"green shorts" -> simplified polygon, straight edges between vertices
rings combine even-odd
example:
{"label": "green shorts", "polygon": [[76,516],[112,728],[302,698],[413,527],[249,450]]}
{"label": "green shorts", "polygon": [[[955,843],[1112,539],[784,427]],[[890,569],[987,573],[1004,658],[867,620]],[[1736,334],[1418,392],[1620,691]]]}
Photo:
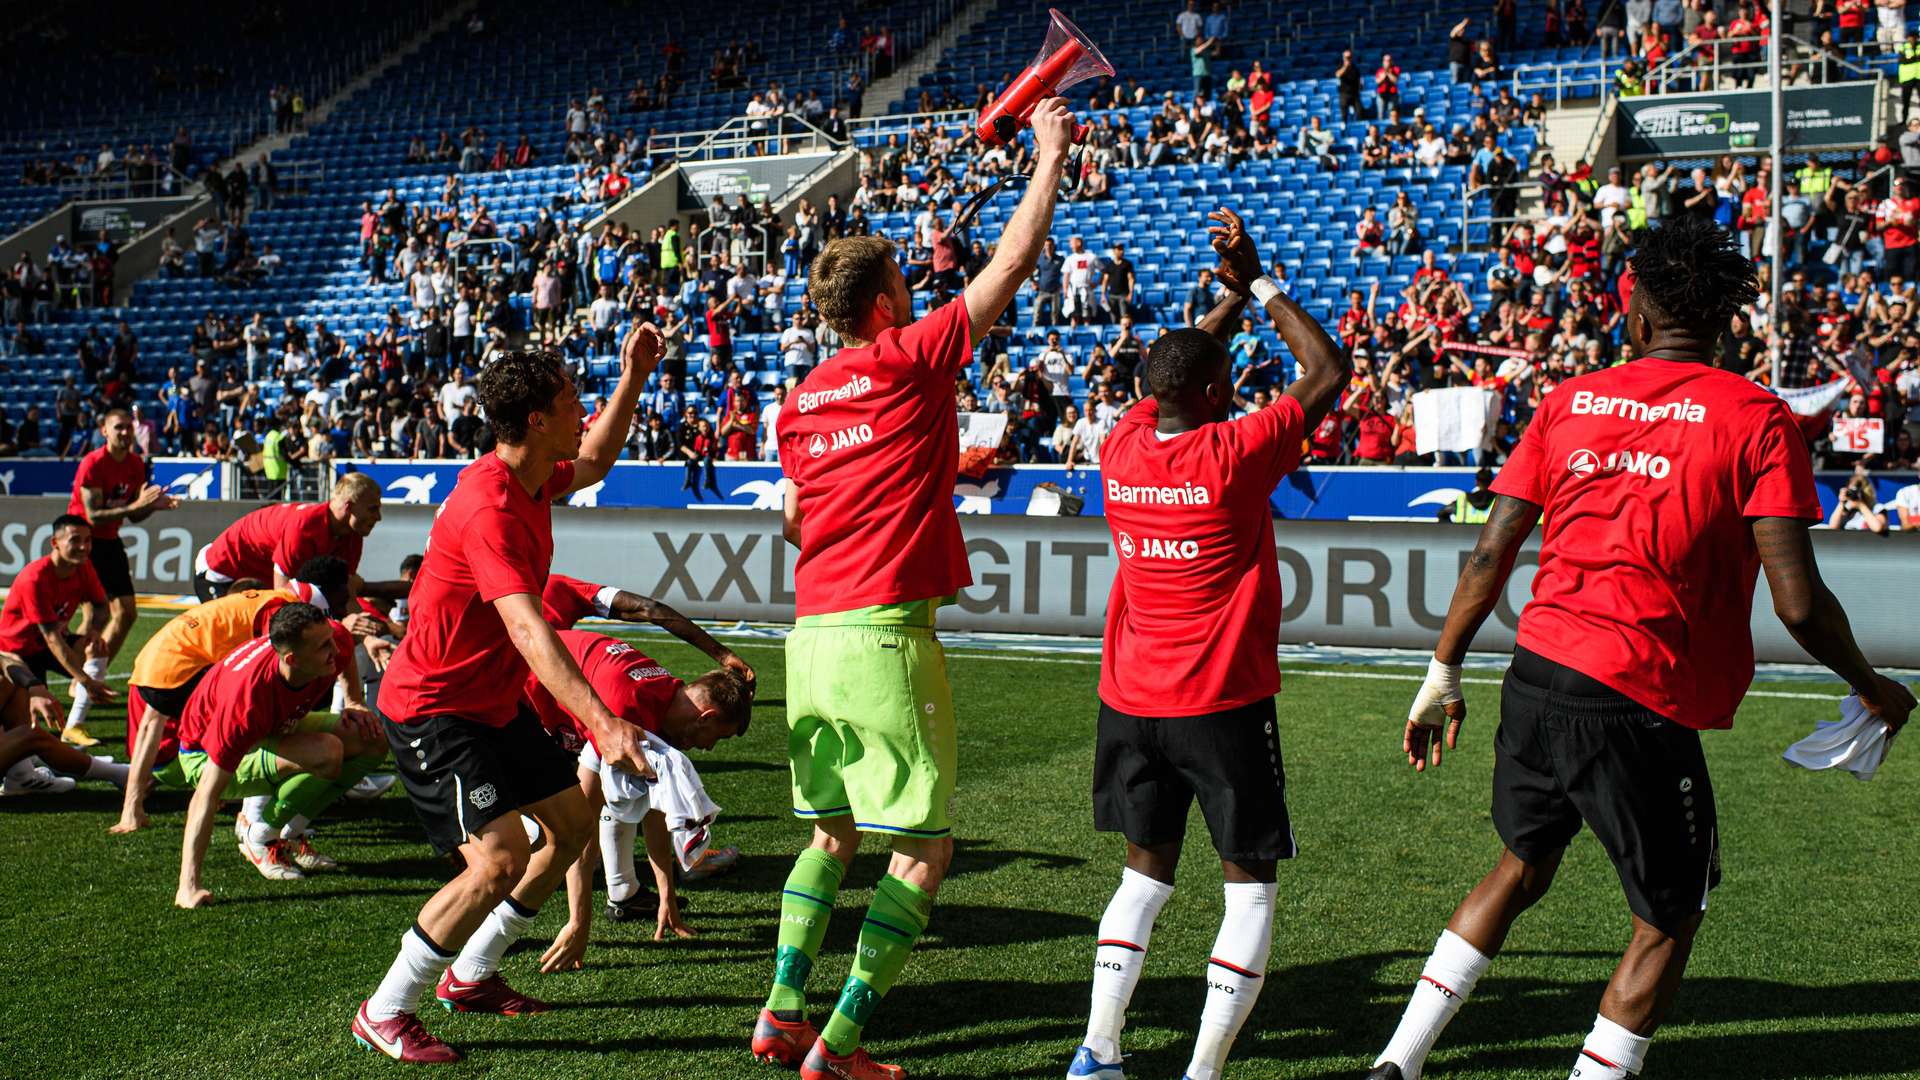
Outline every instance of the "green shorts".
{"label": "green shorts", "polygon": [[863,831],[932,838],[948,835],[957,767],[956,725],[942,647],[933,632],[931,604],[923,602],[801,618],[786,641],[789,747],[795,815],[805,818],[853,817],[856,828]]}
{"label": "green shorts", "polygon": [[[242,798],[275,794],[281,784],[299,771],[282,777],[277,765],[280,736],[270,736],[243,757],[225,792],[224,798]],[[202,750],[180,752],[171,762],[154,770],[155,781],[166,788],[191,790],[197,787],[209,758]],[[294,726],[293,733],[331,733],[339,728],[339,718],[331,713],[309,713]]]}
{"label": "green shorts", "polygon": [[[274,795],[283,781],[277,766],[279,737],[270,737],[243,757],[224,794],[223,798],[241,798]],[[205,752],[194,750],[180,752],[173,760],[154,772],[156,782],[165,788],[187,790],[196,789],[209,760]]]}

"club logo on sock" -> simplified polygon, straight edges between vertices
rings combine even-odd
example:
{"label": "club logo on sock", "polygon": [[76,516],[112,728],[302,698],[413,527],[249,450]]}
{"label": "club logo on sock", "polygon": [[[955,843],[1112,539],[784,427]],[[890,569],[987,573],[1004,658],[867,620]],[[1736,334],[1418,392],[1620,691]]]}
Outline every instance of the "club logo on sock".
{"label": "club logo on sock", "polygon": [[469,793],[469,799],[476,808],[482,810],[486,809],[495,803],[497,799],[497,790],[493,784],[487,782]]}

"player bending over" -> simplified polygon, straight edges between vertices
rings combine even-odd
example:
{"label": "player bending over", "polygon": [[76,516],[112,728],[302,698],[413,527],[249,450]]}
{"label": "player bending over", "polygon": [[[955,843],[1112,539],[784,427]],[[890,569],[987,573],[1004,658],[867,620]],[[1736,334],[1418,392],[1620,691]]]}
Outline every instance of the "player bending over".
{"label": "player bending over", "polygon": [[[813,842],[798,858],[783,890],[773,985],[750,1044],[755,1057],[800,1065],[803,1080],[898,1080],[904,1070],[874,1064],[861,1047],[862,1034],[878,1003],[898,978],[926,924],[952,855],[949,809],[957,765],[955,721],[941,647],[933,633],[935,610],[972,582],[951,493],[959,462],[954,377],[972,361],[972,343],[985,334],[1032,271],[1050,225],[1073,123],[1063,98],[1043,101],[1032,115],[1037,154],[1031,182],[989,262],[958,298],[916,322],[894,245],[880,237],[841,238],[828,244],[812,265],[808,294],[847,347],[811,372],[788,399],[777,421],[781,465],[788,481],[785,536],[800,548],[795,569],[798,622],[787,640],[789,749],[796,815],[814,822]],[[893,855],[862,925],[852,967],[828,1022],[818,1036],[806,1017],[804,990],[846,871],[867,831],[891,840]]]}
{"label": "player bending over", "polygon": [[[745,661],[675,609],[661,601],[610,586],[601,586],[560,574],[552,574],[543,593],[543,616],[557,630],[569,630],[589,616],[656,625],[696,648],[742,679],[750,697],[755,687],[755,672]],[[677,862],[688,880],[697,880],[727,872],[739,862],[738,847],[712,848],[709,822],[697,816],[673,816],[667,821]],[[614,888],[610,868],[608,917],[616,922],[639,918],[645,891],[634,876],[631,829],[627,830],[622,880],[637,882],[632,890]],[[603,811],[600,816],[599,848],[603,853],[616,850],[614,831],[619,823]]]}
{"label": "player bending over", "polygon": [[1712,366],[1714,351],[1732,316],[1756,300],[1754,270],[1725,232],[1697,218],[1682,216],[1649,233],[1632,260],[1637,280],[1626,314],[1634,361],[1564,383],[1548,397],[1493,486],[1497,501],[1456,589],[1428,676],[1414,703],[1402,745],[1416,770],[1441,763],[1440,728],[1452,749],[1466,715],[1459,666],[1479,626],[1502,595],[1521,545],[1546,512],[1539,567],[1501,694],[1501,721],[1494,740],[1493,821],[1505,847],[1496,866],[1459,906],[1434,948],[1403,1018],[1368,1078],[1418,1080],[1431,1045],[1473,990],[1518,916],[1546,894],[1568,843],[1585,823],[1611,857],[1626,894],[1634,933],[1571,1075],[1588,1080],[1634,1076],[1673,999],[1720,866],[1715,800],[1698,732],[1728,728],[1755,672],[1750,623],[1756,572],[1764,566],[1777,615],[1805,650],[1851,685],[1869,709],[1897,731],[1915,705],[1907,689],[1877,674],[1855,644],[1845,612],[1819,576],[1807,527],[1821,517],[1805,443],[1786,404],[1738,375]]}
{"label": "player bending over", "polygon": [[75,778],[103,779],[125,788],[129,768],[103,757],[96,758],[68,744],[55,734],[63,725],[57,703],[39,675],[13,654],[0,652],[0,795],[61,794],[75,788]]}
{"label": "player bending over", "polygon": [[[608,882],[609,914],[639,893],[634,848],[636,832],[643,833],[658,892],[656,941],[671,931],[682,938],[694,936],[681,918],[673,881],[674,851],[666,820],[667,804],[704,804],[702,817],[716,813],[683,751],[691,749],[711,750],[719,740],[745,734],[751,714],[751,686],[730,669],[716,669],[686,684],[630,643],[604,634],[562,629],[558,637],[598,696],[621,720],[645,733],[643,749],[654,777],[646,780],[601,758],[592,731],[577,721],[535,678],[529,677],[524,700],[562,747],[579,756],[578,778],[583,795],[601,817],[599,853]],[[542,958],[543,972],[580,968],[590,934],[595,846],[591,843],[567,874],[569,921]]]}
{"label": "player bending over", "polygon": [[[1088,1031],[1069,1068],[1069,1077],[1122,1078],[1120,1040],[1130,999],[1140,977],[1155,918],[1170,897],[1191,806],[1197,797],[1225,876],[1225,914],[1207,966],[1207,993],[1187,1078],[1215,1080],[1263,985],[1271,945],[1277,861],[1294,857],[1274,699],[1281,686],[1277,657],[1282,599],[1269,497],[1300,460],[1304,437],[1328,414],[1352,375],[1350,361],[1313,319],[1266,277],[1239,216],[1224,209],[1211,214],[1213,245],[1223,260],[1215,275],[1230,291],[1197,327],[1171,330],[1152,343],[1145,372],[1151,395],[1127,413],[1101,449],[1105,507],[1120,561],[1107,606],[1094,777],[1095,827],[1126,836],[1126,869],[1099,925]],[[1234,367],[1224,343],[1250,293],[1259,299],[1301,371],[1274,406],[1232,421]]]}
{"label": "player bending over", "polygon": [[357,576],[364,542],[382,518],[380,486],[372,478],[360,473],[349,473],[338,478],[326,503],[269,505],[243,515],[196,554],[194,590],[201,601],[213,600],[229,591],[237,580],[254,579],[283,589],[307,559],[328,554],[343,559],[351,576],[351,594],[397,598],[407,595],[407,582],[364,582]]}
{"label": "player bending over", "polygon": [[[129,559],[119,534],[123,523],[143,521],[153,513],[173,509],[178,500],[148,481],[149,467],[136,448],[131,413],[115,407],[104,414],[99,427],[105,444],[81,458],[75,474],[68,513],[86,518],[92,526],[93,544],[89,559],[107,596],[108,617],[101,635],[101,651],[84,659],[85,673],[97,679],[104,676],[128,636],[138,615]],[[98,743],[83,726],[93,699],[87,683],[77,683],[62,738],[82,748]]]}
{"label": "player bending over", "polygon": [[[221,799],[232,793],[243,797],[269,795],[296,771],[330,779],[337,777],[342,759],[342,741],[333,734],[303,728],[309,713],[325,699],[335,678],[351,674],[351,637],[314,605],[296,602],[283,605],[270,617],[267,635],[246,643],[213,667],[192,693],[178,721],[172,756],[159,775],[163,784],[194,790],[186,818],[176,905],[191,909],[207,903],[213,894],[202,885],[202,865]],[[369,738],[375,733],[374,718],[362,705],[350,704],[340,718]]]}
{"label": "player bending over", "polygon": [[[249,641],[266,633],[272,616],[288,603],[307,602],[327,613],[343,610],[348,603],[346,564],[331,555],[307,560],[285,590],[241,588],[179,614],[153,635],[137,655],[128,693],[128,733],[133,777],[127,788],[120,820],[108,831],[127,834],[146,826],[144,801],[153,783],[165,783],[172,773],[155,769],[163,746],[176,736],[175,724],[200,681],[215,664]],[[241,852],[263,875],[276,880],[298,879],[303,872],[335,868],[336,861],[314,849],[310,823],[387,758],[385,733],[316,714],[301,723],[302,732],[331,734],[341,742],[342,761],[336,773],[324,776],[304,771],[283,778],[271,793],[246,795],[235,821],[235,838]],[[347,704],[362,705],[357,653],[350,649],[344,658],[332,708],[336,717],[345,717]],[[349,633],[366,631],[364,615],[349,615],[339,624]]]}
{"label": "player bending over", "polygon": [[[35,678],[43,680],[56,668],[73,678],[74,694],[85,688],[92,700],[113,701],[117,696],[85,662],[106,655],[101,633],[107,619],[108,599],[91,560],[92,527],[84,517],[64,513],[52,520],[48,554],[28,563],[13,579],[0,612],[0,650],[20,658]],[[77,633],[69,629],[74,615],[83,605],[87,611]]]}
{"label": "player bending over", "polygon": [[[439,853],[461,852],[465,869],[424,905],[383,981],[352,1017],[352,1034],[361,1044],[404,1062],[450,1062],[462,1055],[429,1033],[414,1012],[429,985],[446,1008],[512,1015],[544,1011],[547,1006],[512,990],[498,972],[501,957],[532,921],[581,853],[593,828],[593,811],[576,780],[576,760],[549,737],[521,697],[529,671],[593,736],[602,760],[640,776],[649,776],[639,730],[618,719],[598,697],[542,615],[541,599],[553,556],[551,506],[568,493],[607,476],[627,436],[640,389],[662,353],[659,331],[648,323],[631,331],[622,347],[622,376],[609,404],[582,438],[583,407],[562,357],[537,348],[507,353],[481,371],[477,394],[498,438],[497,449],[465,468],[434,521],[422,565],[410,591],[408,629],[382,681],[381,703],[397,767],[428,837]],[[520,815],[536,820],[548,841],[534,853]]]}

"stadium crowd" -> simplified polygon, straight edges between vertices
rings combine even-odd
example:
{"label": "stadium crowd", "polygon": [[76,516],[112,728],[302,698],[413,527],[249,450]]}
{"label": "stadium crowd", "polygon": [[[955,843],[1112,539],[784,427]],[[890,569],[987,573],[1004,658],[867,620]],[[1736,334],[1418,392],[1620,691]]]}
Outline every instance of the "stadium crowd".
{"label": "stadium crowd", "polygon": [[[618,223],[589,232],[581,222],[652,172],[651,135],[615,132],[606,94],[594,87],[562,110],[577,185],[528,223],[503,230],[463,175],[535,163],[526,135],[511,149],[478,129],[412,140],[407,159],[448,165],[438,198],[407,204],[393,191],[362,204],[357,234],[368,284],[405,283],[406,302],[388,309],[385,327],[353,336],[248,307],[245,286],[272,279],[280,257],[247,237],[249,209],[272,206],[276,182],[266,161],[230,170],[218,212],[162,253],[163,274],[217,276],[236,286],[232,306],[208,311],[153,401],[132,391],[139,340],[125,325],[84,337],[55,416],[0,423],[0,451],[78,455],[105,408],[131,407],[143,450],[224,455],[258,443],[275,469],[339,457],[462,458],[486,452],[492,437],[469,382],[491,356],[523,340],[546,342],[571,360],[584,387],[601,386],[589,362],[610,355],[624,325],[649,318],[663,326],[668,350],[628,440],[631,458],[684,465],[696,493],[716,460],[771,459],[780,396],[840,344],[808,302],[789,314],[788,294],[828,239],[871,232],[878,214],[908,212],[914,224],[901,244],[910,283],[936,305],[977,274],[992,253],[986,239],[947,228],[962,202],[992,183],[1031,168],[1029,147],[963,148],[958,127],[928,119],[863,151],[856,190],[783,216],[743,195],[642,234]],[[1497,222],[1492,256],[1475,280],[1459,271],[1451,235],[1426,235],[1407,192],[1351,221],[1350,272],[1378,280],[1396,256],[1420,259],[1404,290],[1355,289],[1336,327],[1356,366],[1352,387],[1310,440],[1309,459],[1319,465],[1499,464],[1556,384],[1621,359],[1620,311],[1632,282],[1625,263],[1639,230],[1680,212],[1710,216],[1765,256],[1769,164],[1763,158],[1653,164],[1597,177],[1587,164],[1507,154],[1502,135],[1544,125],[1544,102],[1516,99],[1497,58],[1507,26],[1497,11],[1492,39],[1474,40],[1464,19],[1448,35],[1452,77],[1474,86],[1471,115],[1442,132],[1419,106],[1402,115],[1394,58],[1345,55],[1336,74],[1343,116],[1367,118],[1364,138],[1338,139],[1317,114],[1293,132],[1275,128],[1273,77],[1258,64],[1217,72],[1232,29],[1227,11],[1187,8],[1175,27],[1196,71],[1193,95],[1165,93],[1143,131],[1109,108],[1147,104],[1147,91],[1132,79],[1103,82],[1091,94],[1092,128],[1067,180],[1069,200],[1109,200],[1132,169],[1302,156],[1330,171],[1466,165],[1471,199]],[[1726,362],[1759,381],[1787,388],[1851,378],[1840,412],[1888,420],[1885,451],[1868,457],[1827,451],[1822,428],[1807,432],[1829,466],[1912,467],[1920,430],[1920,329],[1913,316],[1919,204],[1904,177],[1920,171],[1920,116],[1850,164],[1805,158],[1787,179],[1782,209],[1788,278],[1777,320],[1764,293],[1725,341]],[[959,407],[1009,418],[1000,462],[1098,463],[1100,442],[1143,391],[1139,362],[1157,334],[1203,315],[1214,286],[1202,277],[1168,310],[1145,307],[1127,251],[1096,236],[1068,236],[1042,254],[1032,282],[981,346]],[[103,234],[96,243],[24,256],[5,279],[6,351],[34,352],[36,324],[110,274],[115,248]],[[1490,450],[1418,454],[1412,395],[1451,385],[1494,389],[1502,399]],[[1712,5],[1610,4],[1593,34],[1617,30],[1642,54],[1668,37],[1715,40]],[[1296,372],[1251,318],[1232,344],[1241,410],[1266,408]],[[841,132],[844,101],[770,85],[748,107],[766,125],[786,113]],[[683,80],[686,59],[667,49],[660,79],[625,93],[631,109],[657,107]],[[1590,36],[1580,0],[1546,5],[1545,39],[1579,44]],[[779,374],[765,380],[734,347],[740,334],[778,334]],[[1033,327],[1063,329],[1016,368],[1008,339]],[[839,29],[836,50],[869,56],[885,31]],[[715,69],[750,70],[752,46],[734,45],[714,58]],[[995,91],[981,85],[973,101],[922,94],[923,109],[984,104]],[[1736,4],[1725,36],[1765,24]],[[1848,0],[1823,35],[1848,38]]]}

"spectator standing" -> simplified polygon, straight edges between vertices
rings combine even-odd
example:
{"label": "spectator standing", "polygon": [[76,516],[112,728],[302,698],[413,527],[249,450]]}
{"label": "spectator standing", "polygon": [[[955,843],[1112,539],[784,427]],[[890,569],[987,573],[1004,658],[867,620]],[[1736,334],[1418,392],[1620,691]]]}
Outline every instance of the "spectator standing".
{"label": "spectator standing", "polygon": [[1375,119],[1386,120],[1398,106],[1399,100],[1401,70],[1393,61],[1391,54],[1383,54],[1380,64],[1374,74],[1375,96]]}
{"label": "spectator standing", "polygon": [[1360,67],[1351,49],[1343,51],[1341,62],[1335,73],[1337,84],[1342,123],[1352,122],[1359,116],[1361,105],[1361,87],[1362,79]]}

